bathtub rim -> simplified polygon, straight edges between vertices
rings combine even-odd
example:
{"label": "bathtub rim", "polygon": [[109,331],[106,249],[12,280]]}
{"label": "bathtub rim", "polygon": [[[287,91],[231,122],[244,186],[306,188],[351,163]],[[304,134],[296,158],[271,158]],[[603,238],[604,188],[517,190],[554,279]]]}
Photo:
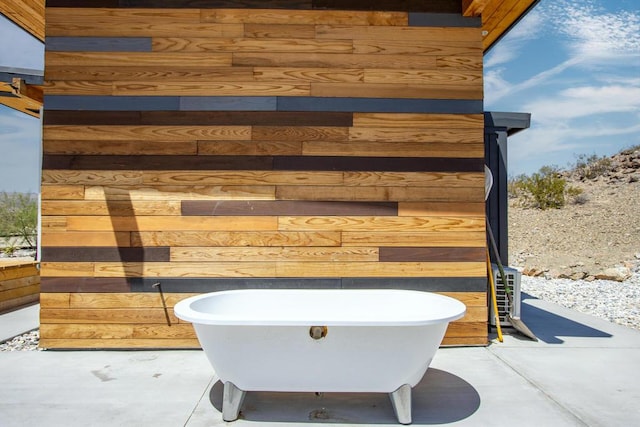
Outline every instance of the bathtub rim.
{"label": "bathtub rim", "polygon": [[[210,292],[188,297],[178,302],[174,307],[174,314],[180,319],[192,323],[202,325],[233,326],[307,326],[314,325],[333,326],[386,327],[425,326],[455,321],[465,316],[466,312],[466,305],[457,299],[448,296],[426,291],[395,289],[236,289]],[[330,293],[381,293],[412,294],[416,297],[431,299],[431,303],[441,302],[452,306],[449,314],[445,316],[404,319],[388,319],[382,320],[370,319],[338,319],[316,318],[293,319],[279,318],[262,319],[252,318],[245,319],[229,318],[199,311],[193,309],[192,304],[203,299],[231,294],[254,293],[293,293],[311,292]]]}

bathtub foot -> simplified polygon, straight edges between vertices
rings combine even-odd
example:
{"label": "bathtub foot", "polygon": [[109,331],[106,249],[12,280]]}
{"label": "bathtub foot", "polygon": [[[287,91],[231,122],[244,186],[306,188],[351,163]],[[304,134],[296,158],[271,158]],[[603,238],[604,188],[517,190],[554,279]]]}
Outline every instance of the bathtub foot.
{"label": "bathtub foot", "polygon": [[246,392],[240,389],[230,382],[225,382],[223,392],[223,404],[222,413],[224,421],[233,421],[237,419],[239,415],[240,408],[244,399]]}
{"label": "bathtub foot", "polygon": [[412,420],[411,409],[412,409],[411,398],[411,385],[406,384],[389,394],[397,419],[400,424],[411,424]]}

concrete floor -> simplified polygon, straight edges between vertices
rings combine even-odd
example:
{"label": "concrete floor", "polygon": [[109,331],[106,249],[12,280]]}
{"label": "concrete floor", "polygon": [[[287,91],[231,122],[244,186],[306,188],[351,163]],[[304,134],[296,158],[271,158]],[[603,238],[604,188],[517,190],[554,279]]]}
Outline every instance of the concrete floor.
{"label": "concrete floor", "polygon": [[[503,343],[493,342],[489,347],[440,348],[426,375],[413,392],[413,425],[520,426],[640,426],[640,331],[620,326],[523,295],[522,318],[541,341],[533,342],[515,335],[507,335]],[[239,421],[224,423],[221,416],[222,389],[202,351],[41,351],[0,353],[0,426],[191,426],[309,426],[328,423],[336,426],[397,425],[388,395],[328,393],[317,397],[314,393],[247,393]],[[0,315],[0,331],[5,321]]]}

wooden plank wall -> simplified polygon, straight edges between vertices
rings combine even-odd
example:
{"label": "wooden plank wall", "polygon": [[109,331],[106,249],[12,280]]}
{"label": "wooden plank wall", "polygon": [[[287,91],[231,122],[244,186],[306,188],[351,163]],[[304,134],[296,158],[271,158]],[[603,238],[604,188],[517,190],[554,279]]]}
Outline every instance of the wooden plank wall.
{"label": "wooden plank wall", "polygon": [[170,309],[178,300],[195,293],[224,289],[277,287],[314,288],[403,288],[442,292],[466,302],[469,315],[449,328],[444,344],[487,344],[482,91],[482,38],[478,19],[429,12],[313,10],[288,3],[289,9],[90,8],[69,0],[48,2],[42,193],[42,251],[41,346],[51,348],[197,347],[191,327],[173,318],[171,327],[166,324],[160,296],[152,285],[161,282]]}
{"label": "wooden plank wall", "polygon": [[37,303],[39,299],[40,285],[40,277],[37,263],[33,262],[26,262],[0,261],[0,312],[8,311],[26,305]]}

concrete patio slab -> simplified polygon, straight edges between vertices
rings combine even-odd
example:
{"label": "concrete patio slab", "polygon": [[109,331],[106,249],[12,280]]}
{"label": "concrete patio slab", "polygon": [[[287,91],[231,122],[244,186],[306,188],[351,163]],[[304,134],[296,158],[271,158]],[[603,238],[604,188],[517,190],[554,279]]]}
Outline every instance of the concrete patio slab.
{"label": "concrete patio slab", "polygon": [[[336,426],[397,425],[387,394],[352,393],[285,393],[251,392],[247,394],[239,420],[229,424],[221,421],[222,387],[202,351],[40,351],[40,352],[0,352],[0,426],[120,426],[139,425],[199,427],[229,425],[237,427],[254,426],[310,426],[329,423]],[[541,341],[535,342],[507,334],[503,343],[493,342],[489,347],[443,348],[438,351],[430,369],[413,392],[413,425],[487,426],[492,425],[543,426],[618,426],[640,425],[640,332],[524,296],[522,318]]]}

